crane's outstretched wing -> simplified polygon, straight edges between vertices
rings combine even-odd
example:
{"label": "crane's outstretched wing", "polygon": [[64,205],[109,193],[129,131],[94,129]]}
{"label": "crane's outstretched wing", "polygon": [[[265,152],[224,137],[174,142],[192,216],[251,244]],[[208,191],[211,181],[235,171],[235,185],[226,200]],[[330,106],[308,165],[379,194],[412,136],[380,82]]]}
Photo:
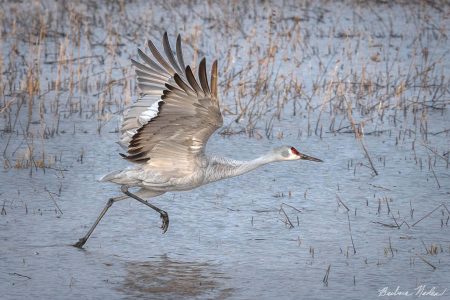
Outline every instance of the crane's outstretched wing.
{"label": "crane's outstretched wing", "polygon": [[211,89],[208,82],[205,58],[200,62],[198,70],[198,81],[195,77],[189,65],[185,67],[181,47],[181,39],[178,35],[176,47],[176,59],[168,41],[167,32],[163,38],[163,46],[167,59],[166,61],[151,41],[147,42],[154,58],[150,58],[139,49],[138,53],[144,63],[132,60],[136,70],[138,85],[142,93],[141,97],[130,108],[124,115],[124,119],[121,129],[121,137],[120,144],[128,149],[127,155],[121,155],[128,160],[137,163],[146,163],[163,176],[168,175],[175,177],[181,177],[191,174],[197,169],[207,141],[214,131],[221,127],[223,122],[220,110],[217,92],[217,61],[213,62],[211,74]]}

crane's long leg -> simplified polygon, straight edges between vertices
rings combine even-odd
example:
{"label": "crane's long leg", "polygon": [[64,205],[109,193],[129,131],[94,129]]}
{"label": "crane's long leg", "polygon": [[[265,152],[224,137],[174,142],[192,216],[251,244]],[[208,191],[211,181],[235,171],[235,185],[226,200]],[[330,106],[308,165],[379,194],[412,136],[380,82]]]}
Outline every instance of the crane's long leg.
{"label": "crane's long leg", "polygon": [[161,228],[164,234],[167,230],[169,225],[169,218],[167,212],[153,205],[147,201],[128,191],[128,187],[124,185],[121,187],[121,191],[126,195],[116,197],[114,198],[110,198],[103,209],[93,225],[89,230],[84,237],[80,238],[78,242],[73,245],[74,247],[82,248],[89,238],[92,233],[96,227],[113,203],[130,197],[134,199],[151,208],[159,213],[162,220]]}
{"label": "crane's long leg", "polygon": [[112,198],[111,197],[108,201],[93,225],[89,230],[84,237],[80,238],[78,242],[76,242],[73,246],[80,248],[82,248],[87,241],[94,230],[100,221],[114,202],[115,202],[128,198],[128,196],[124,195],[116,197]]}
{"label": "crane's long leg", "polygon": [[169,218],[167,212],[153,205],[147,201],[128,191],[128,187],[126,185],[122,185],[121,190],[125,195],[134,199],[151,208],[157,212],[161,214],[160,215],[162,221],[161,230],[162,228],[164,234],[167,230],[169,225]]}

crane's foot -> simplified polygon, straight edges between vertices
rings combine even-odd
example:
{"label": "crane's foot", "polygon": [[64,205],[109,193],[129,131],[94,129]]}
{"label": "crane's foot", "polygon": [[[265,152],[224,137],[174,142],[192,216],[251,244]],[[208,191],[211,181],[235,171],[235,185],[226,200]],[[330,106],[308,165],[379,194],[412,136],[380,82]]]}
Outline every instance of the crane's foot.
{"label": "crane's foot", "polygon": [[151,208],[157,212],[161,214],[160,215],[162,222],[161,228],[164,234],[168,229],[169,225],[169,217],[167,213],[163,210],[155,206],[147,201],[142,199],[136,195],[130,192],[129,191],[127,186],[126,185],[122,185],[121,187],[121,191],[126,195],[129,197],[133,198],[138,201],[147,206]]}
{"label": "crane's foot", "polygon": [[72,245],[72,246],[82,249],[87,240],[86,238],[80,238],[79,241]]}
{"label": "crane's foot", "polygon": [[163,235],[168,229],[169,225],[169,217],[166,211],[161,210],[160,215],[162,222],[161,228],[163,232],[162,231]]}

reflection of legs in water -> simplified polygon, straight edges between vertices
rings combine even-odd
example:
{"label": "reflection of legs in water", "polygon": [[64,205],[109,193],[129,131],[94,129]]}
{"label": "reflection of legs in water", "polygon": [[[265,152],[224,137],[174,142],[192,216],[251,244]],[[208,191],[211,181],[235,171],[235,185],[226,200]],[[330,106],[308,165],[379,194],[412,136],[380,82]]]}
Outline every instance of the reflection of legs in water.
{"label": "reflection of legs in water", "polygon": [[164,233],[166,232],[169,224],[168,214],[164,211],[144,200],[139,197],[154,197],[163,194],[163,192],[155,192],[147,190],[141,189],[134,193],[129,192],[127,186],[122,186],[121,189],[125,195],[120,196],[112,198],[110,198],[103,209],[93,225],[89,230],[84,237],[80,238],[78,242],[72,245],[81,249],[87,241],[94,230],[100,221],[106,213],[113,203],[130,197],[153,209],[159,213],[163,222],[161,227]]}

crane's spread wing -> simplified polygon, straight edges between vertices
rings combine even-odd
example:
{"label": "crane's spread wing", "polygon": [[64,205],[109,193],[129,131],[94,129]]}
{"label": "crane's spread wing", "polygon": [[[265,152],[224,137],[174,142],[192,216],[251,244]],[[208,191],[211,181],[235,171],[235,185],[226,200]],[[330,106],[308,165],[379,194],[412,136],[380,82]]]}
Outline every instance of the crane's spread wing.
{"label": "crane's spread wing", "polygon": [[144,63],[132,60],[136,70],[138,85],[142,92],[141,97],[124,114],[124,120],[122,124],[120,144],[128,149],[127,155],[121,154],[127,160],[138,163],[147,163],[162,174],[169,173],[176,177],[191,174],[197,166],[199,158],[203,151],[208,139],[214,131],[221,127],[223,123],[217,92],[217,60],[213,64],[211,74],[211,89],[208,82],[205,58],[201,61],[198,70],[198,81],[195,77],[190,66],[185,66],[181,46],[181,39],[178,35],[176,47],[176,59],[168,41],[167,32],[162,40],[167,60],[160,54],[152,42],[147,43],[153,55],[154,60],[139,50],[138,53]]}

